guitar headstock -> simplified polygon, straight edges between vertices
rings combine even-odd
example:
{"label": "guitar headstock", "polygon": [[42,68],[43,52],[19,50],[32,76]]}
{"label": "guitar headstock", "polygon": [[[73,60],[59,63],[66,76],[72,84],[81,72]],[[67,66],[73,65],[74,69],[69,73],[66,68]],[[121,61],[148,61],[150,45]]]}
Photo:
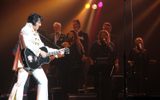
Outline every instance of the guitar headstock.
{"label": "guitar headstock", "polygon": [[63,48],[58,50],[59,54],[70,54],[70,49],[68,48]]}
{"label": "guitar headstock", "polygon": [[65,50],[64,49],[64,54],[70,54],[70,49],[68,48],[64,48]]}

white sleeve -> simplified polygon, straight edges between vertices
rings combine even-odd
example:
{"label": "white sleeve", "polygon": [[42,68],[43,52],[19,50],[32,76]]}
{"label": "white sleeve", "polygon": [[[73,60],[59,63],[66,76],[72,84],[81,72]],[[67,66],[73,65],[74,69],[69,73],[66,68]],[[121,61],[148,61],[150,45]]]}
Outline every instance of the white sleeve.
{"label": "white sleeve", "polygon": [[54,49],[47,46],[44,46],[47,48],[48,52],[53,52],[58,51],[58,49]]}

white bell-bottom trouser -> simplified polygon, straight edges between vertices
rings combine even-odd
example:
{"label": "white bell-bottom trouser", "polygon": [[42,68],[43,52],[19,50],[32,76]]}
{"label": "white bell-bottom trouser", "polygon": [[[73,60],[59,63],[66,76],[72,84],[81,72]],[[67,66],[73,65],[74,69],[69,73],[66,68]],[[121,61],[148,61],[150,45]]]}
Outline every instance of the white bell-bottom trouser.
{"label": "white bell-bottom trouser", "polygon": [[[44,71],[42,68],[39,68],[35,69],[32,73],[33,77],[34,76],[38,83],[37,98],[37,100],[48,100],[48,80]],[[23,99],[24,86],[27,80],[28,76],[29,73],[25,70],[22,68],[21,67],[18,71],[18,77],[17,81],[14,85],[11,92],[8,100],[15,100],[14,98],[16,98],[16,100],[24,100]],[[48,51],[49,52],[53,52],[57,51],[57,49],[53,49],[48,47],[46,47]],[[60,53],[64,54],[64,50],[63,52]]]}
{"label": "white bell-bottom trouser", "polygon": [[[33,77],[34,76],[38,83],[37,98],[37,100],[48,100],[48,81],[45,73],[43,69],[42,68],[39,68],[35,69],[32,73]],[[16,98],[16,100],[24,100],[23,99],[24,86],[27,80],[28,76],[29,73],[25,70],[22,68],[20,69],[19,69],[18,73],[18,77],[17,81],[14,85],[12,89],[11,93],[8,100],[15,100],[14,98]]]}

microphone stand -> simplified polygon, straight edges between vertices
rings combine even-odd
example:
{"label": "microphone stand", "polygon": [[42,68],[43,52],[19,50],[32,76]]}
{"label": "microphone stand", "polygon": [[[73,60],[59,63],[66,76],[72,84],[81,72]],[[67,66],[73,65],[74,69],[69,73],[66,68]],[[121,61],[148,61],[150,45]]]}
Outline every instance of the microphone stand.
{"label": "microphone stand", "polygon": [[123,65],[124,63],[123,67],[124,66],[123,70],[124,72],[123,71],[124,75],[124,86],[123,90],[124,92],[123,97],[124,95],[124,100],[128,99],[127,98],[128,89],[127,84],[127,72],[126,74],[127,70],[127,65],[126,52],[126,0],[124,0],[124,10],[123,8],[124,12],[124,16],[123,14],[124,20],[124,24],[123,28],[124,34],[124,46],[123,59]]}
{"label": "microphone stand", "polygon": [[54,48],[59,49],[60,49],[60,47],[52,42],[50,41],[52,40],[50,40],[46,37],[43,35],[39,33],[40,37],[46,40],[47,42],[52,44]]}

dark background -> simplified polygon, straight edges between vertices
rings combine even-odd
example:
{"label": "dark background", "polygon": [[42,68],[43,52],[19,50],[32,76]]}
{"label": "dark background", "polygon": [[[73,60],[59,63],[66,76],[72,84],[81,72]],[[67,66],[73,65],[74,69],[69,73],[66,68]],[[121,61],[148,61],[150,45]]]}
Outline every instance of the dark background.
{"label": "dark background", "polygon": [[[112,25],[112,31],[111,35],[113,40],[117,46],[121,63],[121,70],[119,74],[123,74],[123,69],[125,64],[122,62],[125,60],[123,56],[125,53],[127,58],[127,56],[133,46],[133,41],[134,37],[138,36],[142,36],[144,38],[145,46],[149,53],[151,59],[158,61],[156,63],[152,64],[149,68],[150,81],[149,85],[152,95],[160,95],[160,77],[159,79],[160,73],[159,63],[160,57],[160,33],[159,35],[160,29],[160,12],[159,14],[160,6],[160,0],[103,0],[103,7],[100,12],[96,20],[92,20],[89,29],[87,28],[88,22],[91,18],[89,17],[84,23],[82,29],[87,32],[90,37],[90,46],[96,38],[96,35],[101,28],[104,22],[109,21]],[[43,16],[44,20],[40,29],[41,32],[46,36],[53,32],[52,25],[54,21],[58,21],[62,23],[64,32],[66,33],[71,29],[67,28],[70,22],[80,13],[81,9],[83,9],[85,4],[88,0],[1,0],[0,3],[0,94],[6,93],[10,92],[10,88],[12,87],[13,83],[12,81],[14,76],[14,72],[12,70],[12,66],[14,58],[12,52],[18,39],[18,35],[21,29],[24,25],[29,14],[35,12],[36,12]],[[99,0],[91,0],[96,4]],[[98,14],[98,10],[94,12]]]}

